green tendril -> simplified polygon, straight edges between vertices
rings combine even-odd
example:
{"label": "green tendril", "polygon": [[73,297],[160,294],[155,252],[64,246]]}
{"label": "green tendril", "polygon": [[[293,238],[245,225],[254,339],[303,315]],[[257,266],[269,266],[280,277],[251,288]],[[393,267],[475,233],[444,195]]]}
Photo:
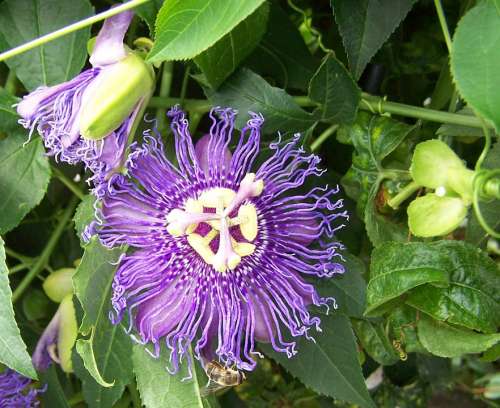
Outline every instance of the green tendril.
{"label": "green tendril", "polygon": [[325,53],[330,53],[334,54],[334,51],[325,46],[322,41],[322,36],[321,32],[316,29],[312,24],[312,18],[302,9],[293,3],[293,0],[288,0],[288,5],[295,11],[302,15],[304,25],[313,35],[316,39],[317,44],[321,50]]}
{"label": "green tendril", "polygon": [[485,139],[485,143],[482,151],[476,163],[475,168],[476,173],[473,180],[473,197],[472,201],[474,212],[479,223],[484,230],[490,235],[495,238],[500,238],[500,233],[491,228],[483,216],[480,206],[480,201],[485,201],[493,199],[500,199],[500,180],[497,178],[500,177],[500,169],[480,169],[491,147],[491,134],[484,120],[480,117],[483,132]]}

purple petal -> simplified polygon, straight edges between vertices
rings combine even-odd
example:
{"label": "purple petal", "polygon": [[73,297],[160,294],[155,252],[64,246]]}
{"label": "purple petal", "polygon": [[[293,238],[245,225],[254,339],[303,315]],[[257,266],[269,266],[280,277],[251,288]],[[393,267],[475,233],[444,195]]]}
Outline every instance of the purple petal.
{"label": "purple petal", "polygon": [[37,344],[34,352],[32,356],[32,361],[35,368],[39,371],[44,371],[49,367],[53,360],[50,354],[49,350],[56,346],[59,330],[60,316],[59,309],[53,317],[49,324],[44,331]]}
{"label": "purple petal", "polygon": [[133,16],[133,12],[129,11],[126,11],[106,19],[96,39],[95,45],[89,62],[95,67],[100,67],[115,63],[124,58],[127,53],[123,41],[126,32],[129,26]]}
{"label": "purple petal", "polygon": [[31,93],[27,95],[18,103],[17,108],[17,112],[21,117],[25,119],[29,119],[33,117],[37,112],[42,102],[47,98],[51,96],[60,90],[65,84],[65,83],[50,87],[41,87]]}
{"label": "purple petal", "polygon": [[[195,146],[195,154],[202,169],[208,176],[209,168],[209,163],[210,151],[209,147],[210,141],[210,135],[206,134],[199,139]],[[224,148],[224,159],[223,163],[228,169],[231,163],[232,155],[228,148]]]}

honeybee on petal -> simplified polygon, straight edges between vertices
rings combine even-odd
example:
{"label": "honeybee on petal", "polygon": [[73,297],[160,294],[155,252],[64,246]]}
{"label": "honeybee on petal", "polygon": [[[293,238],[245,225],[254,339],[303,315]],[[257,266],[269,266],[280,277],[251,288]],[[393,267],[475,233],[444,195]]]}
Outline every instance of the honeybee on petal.
{"label": "honeybee on petal", "polygon": [[222,389],[239,385],[246,379],[244,372],[231,368],[225,367],[217,361],[213,360],[206,364],[205,371],[209,379],[207,384],[201,393],[204,396],[214,393]]}

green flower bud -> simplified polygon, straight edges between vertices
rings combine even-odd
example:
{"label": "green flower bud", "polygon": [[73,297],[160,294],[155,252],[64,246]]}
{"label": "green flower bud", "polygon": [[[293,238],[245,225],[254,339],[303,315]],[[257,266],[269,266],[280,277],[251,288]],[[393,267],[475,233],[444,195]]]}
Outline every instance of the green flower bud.
{"label": "green flower bud", "polygon": [[407,209],[409,229],[413,235],[420,237],[432,237],[445,235],[456,229],[461,223],[467,215],[467,207],[461,198],[445,196],[441,197],[435,194],[430,193],[411,202]]}
{"label": "green flower bud", "polygon": [[126,57],[114,64],[102,68],[84,101],[80,114],[79,126],[81,135],[88,139],[99,140],[108,135],[122,124],[136,107],[141,100],[151,94],[154,84],[154,72],[150,65],[145,62],[138,56],[130,52]]}
{"label": "green flower bud", "polygon": [[462,161],[447,144],[439,140],[430,140],[418,144],[415,149],[410,170],[412,177],[417,184],[430,188],[435,189],[439,187],[443,187],[448,190],[451,190],[460,195],[467,203],[471,202],[472,196],[472,181],[475,173],[467,168]]}
{"label": "green flower bud", "polygon": [[59,303],[68,295],[73,293],[72,279],[75,269],[71,268],[62,268],[52,273],[47,277],[43,283],[43,288],[47,296],[53,301]]}
{"label": "green flower bud", "polygon": [[76,317],[72,297],[72,295],[67,295],[61,302],[59,309],[60,316],[59,331],[57,342],[57,349],[61,367],[63,371],[68,373],[73,371],[71,356],[73,347],[76,341],[78,331]]}

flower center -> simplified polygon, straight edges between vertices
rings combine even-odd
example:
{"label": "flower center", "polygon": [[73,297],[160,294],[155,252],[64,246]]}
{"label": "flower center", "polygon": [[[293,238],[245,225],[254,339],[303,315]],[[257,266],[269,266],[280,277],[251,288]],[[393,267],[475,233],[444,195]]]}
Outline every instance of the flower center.
{"label": "flower center", "polygon": [[243,203],[250,198],[259,196],[263,192],[264,184],[262,180],[255,180],[255,174],[247,173],[241,182],[237,192],[229,188],[216,187],[202,192],[197,199],[188,198],[183,209],[174,209],[167,216],[167,231],[174,237],[187,235],[187,240],[190,245],[202,258],[206,263],[213,266],[216,271],[223,273],[235,269],[240,262],[242,257],[250,255],[255,251],[255,245],[251,243],[257,237],[258,227],[256,207],[251,203]]}

